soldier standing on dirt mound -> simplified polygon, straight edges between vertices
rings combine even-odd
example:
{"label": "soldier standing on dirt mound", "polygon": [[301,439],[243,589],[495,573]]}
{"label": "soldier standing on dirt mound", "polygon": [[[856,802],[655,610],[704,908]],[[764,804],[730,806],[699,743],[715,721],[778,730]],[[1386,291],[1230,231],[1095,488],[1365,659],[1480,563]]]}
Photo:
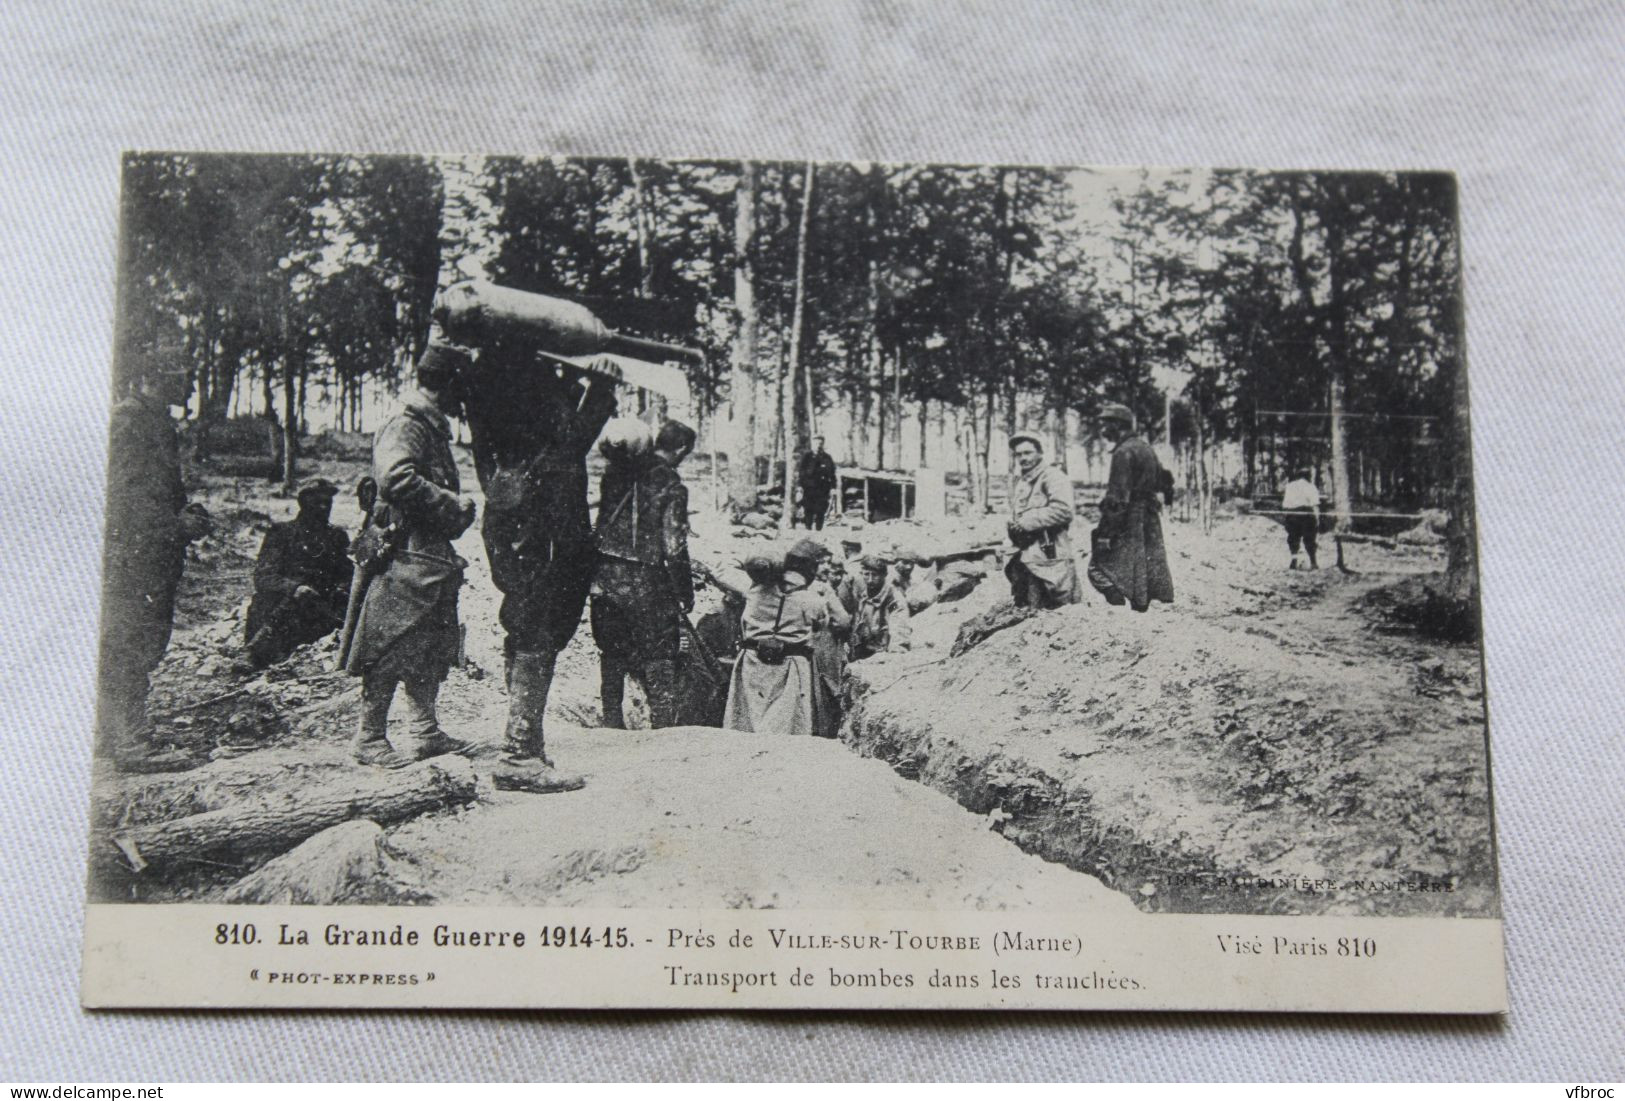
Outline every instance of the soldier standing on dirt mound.
{"label": "soldier standing on dirt mound", "polygon": [[1010,517],[1006,531],[1017,553],[1011,556],[1005,571],[1011,586],[1013,600],[1019,606],[1052,609],[1079,602],[1081,596],[1070,535],[1073,512],[1073,490],[1071,480],[1064,471],[1045,462],[1041,438],[1031,432],[1018,432],[1011,437],[1010,446],[1014,469],[1010,481]]}
{"label": "soldier standing on dirt mound", "polygon": [[798,481],[801,492],[805,523],[808,530],[822,530],[830,504],[831,493],[837,482],[836,468],[833,459],[825,450],[824,436],[815,436],[812,441],[813,449],[801,456],[798,466]]}
{"label": "soldier standing on dirt mound", "polygon": [[676,725],[678,707],[678,664],[683,644],[682,617],[694,607],[694,589],[687,546],[688,494],[676,469],[695,446],[696,432],[685,424],[667,420],[654,439],[652,454],[615,454],[602,477],[596,539],[598,562],[592,588],[591,627],[600,652],[602,708],[605,726],[624,729],[624,679],[628,673],[638,676],[646,690],[652,728]]}
{"label": "soldier standing on dirt mound", "polygon": [[1136,434],[1133,411],[1120,404],[1107,404],[1099,415],[1102,434],[1116,444],[1111,459],[1107,490],[1101,502],[1101,520],[1092,537],[1092,550],[1088,573],[1091,584],[1114,606],[1128,602],[1135,611],[1145,612],[1153,600],[1172,603],[1174,594],[1160,525],[1163,468],[1150,445]]}
{"label": "soldier standing on dirt mound", "polygon": [[545,752],[544,717],[557,657],[573,637],[585,608],[596,560],[587,496],[586,455],[617,407],[613,383],[549,361],[525,340],[495,340],[481,347],[477,359],[451,345],[436,345],[457,358],[463,408],[471,436],[477,474],[487,499],[482,531],[494,583],[503,596],[499,617],[505,632],[506,679],[509,697],[503,761],[492,776],[499,789],[542,793],[579,789],[584,779],[557,771]]}
{"label": "soldier standing on dirt mound", "polygon": [[[451,448],[451,432],[447,417],[458,410],[453,359],[431,346],[418,362],[416,391],[408,393],[379,430],[374,440],[373,467],[381,502],[374,510],[373,523],[358,541],[358,565],[382,570],[369,582],[344,668],[362,679],[362,712],[352,752],[359,762],[392,768],[467,747],[439,730],[436,707],[439,688],[459,652],[458,594],[467,563],[454,553],[451,543],[473,523],[475,503],[459,497],[460,481]],[[406,752],[397,752],[387,740],[387,715],[398,683],[406,685],[411,743]],[[387,541],[387,550],[368,550],[369,541]]]}

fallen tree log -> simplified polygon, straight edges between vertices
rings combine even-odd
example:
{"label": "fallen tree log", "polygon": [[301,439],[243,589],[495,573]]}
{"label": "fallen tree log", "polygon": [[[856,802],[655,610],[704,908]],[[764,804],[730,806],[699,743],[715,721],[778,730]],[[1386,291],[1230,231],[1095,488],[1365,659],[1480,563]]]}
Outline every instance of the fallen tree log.
{"label": "fallen tree log", "polygon": [[325,829],[359,817],[383,824],[396,823],[445,806],[470,803],[475,797],[476,783],[472,765],[464,758],[447,755],[397,772],[362,775],[352,782],[326,784],[300,791],[296,797],[278,804],[244,803],[172,820],[125,828],[111,835],[111,844],[134,872],[191,858],[220,859],[286,851]]}

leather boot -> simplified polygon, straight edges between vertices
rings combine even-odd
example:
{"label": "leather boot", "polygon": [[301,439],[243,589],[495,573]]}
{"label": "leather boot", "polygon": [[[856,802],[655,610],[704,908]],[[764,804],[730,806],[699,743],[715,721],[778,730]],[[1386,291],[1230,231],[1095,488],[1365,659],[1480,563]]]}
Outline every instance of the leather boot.
{"label": "leather boot", "polygon": [[437,718],[436,705],[440,682],[428,677],[405,679],[404,686],[409,709],[408,726],[411,742],[409,755],[419,761],[449,753],[462,753],[470,749],[469,743],[449,736],[440,728]]}
{"label": "leather boot", "polygon": [[515,651],[508,666],[509,704],[503,758],[491,776],[497,789],[545,793],[574,790],[585,786],[584,778],[558,772],[545,755],[544,717],[556,659],[556,653],[545,651]]}
{"label": "leather boot", "polygon": [[109,755],[118,771],[128,774],[146,774],[188,771],[198,763],[189,753],[173,748],[159,748],[158,733],[148,714],[145,693],[146,685],[143,677],[140,692],[130,691],[106,705],[113,713],[107,725],[110,729],[104,738]]}
{"label": "leather boot", "polygon": [[656,729],[677,725],[677,703],[678,685],[677,662],[667,659],[649,662],[644,668],[642,678],[649,710],[651,727]]}
{"label": "leather boot", "polygon": [[414,762],[412,758],[396,752],[387,739],[387,718],[395,687],[395,680],[379,678],[372,674],[365,674],[362,679],[362,706],[356,734],[351,745],[351,756],[359,763],[391,769],[402,768]]}
{"label": "leather boot", "polygon": [[625,669],[619,660],[600,653],[600,672],[601,676],[600,693],[603,727],[615,729],[625,729],[626,725],[624,715]]}

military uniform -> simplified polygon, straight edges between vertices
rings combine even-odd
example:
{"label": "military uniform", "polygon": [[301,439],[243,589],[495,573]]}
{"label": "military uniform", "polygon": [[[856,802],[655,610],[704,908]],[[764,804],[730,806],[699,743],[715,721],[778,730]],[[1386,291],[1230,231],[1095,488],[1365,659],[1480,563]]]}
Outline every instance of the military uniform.
{"label": "military uniform", "polygon": [[772,734],[811,735],[815,730],[813,716],[814,677],[811,642],[815,633],[826,628],[829,616],[827,595],[810,587],[803,576],[788,571],[782,579],[753,584],[747,593],[742,622],[743,647],[733,669],[724,723],[728,729]]}
{"label": "military uniform", "polygon": [[799,459],[798,480],[801,489],[804,517],[808,529],[822,530],[829,507],[831,493],[837,481],[835,465],[830,455],[821,450],[807,452]]}
{"label": "military uniform", "polygon": [[499,787],[555,790],[537,771],[546,764],[543,721],[557,655],[573,637],[586,603],[597,559],[587,501],[586,454],[616,409],[613,385],[603,380],[586,381],[549,363],[524,347],[493,344],[463,370],[459,387],[486,506],[482,532],[495,586],[504,595],[498,616],[505,632],[509,710],[505,735],[507,765],[494,776]]}
{"label": "military uniform", "polygon": [[1101,503],[1102,519],[1095,531],[1088,574],[1091,584],[1113,604],[1129,603],[1136,611],[1146,611],[1151,601],[1173,602],[1173,588],[1164,547],[1160,521],[1163,468],[1148,442],[1135,436],[1127,436],[1118,443],[1112,455],[1107,489]]}
{"label": "military uniform", "polygon": [[435,707],[440,683],[455,662],[459,650],[458,595],[466,563],[454,553],[451,541],[465,531],[472,518],[459,499],[460,481],[452,452],[449,422],[428,395],[417,391],[407,395],[374,437],[373,466],[381,503],[374,513],[375,525],[397,530],[386,568],[368,584],[345,669],[363,678],[363,713],[355,747],[358,758],[387,758],[385,734],[388,711],[397,683],[404,683],[410,711],[409,726],[415,756],[426,756],[455,746],[438,729]]}
{"label": "military uniform", "polygon": [[115,405],[111,419],[99,665],[98,743],[100,752],[121,755],[150,748],[154,733],[147,709],[150,674],[161,661],[172,634],[175,597],[183,569],[188,535],[183,515],[186,505],[175,426],[166,406],[147,397],[132,397]]}
{"label": "military uniform", "polygon": [[815,584],[812,591],[826,593],[825,601],[827,617],[823,626],[814,631],[809,642],[813,675],[813,732],[817,737],[838,738],[842,715],[841,685],[847,659],[847,644],[852,624],[852,618],[836,592],[829,589],[826,584]]}
{"label": "military uniform", "polygon": [[678,661],[680,653],[682,615],[693,608],[694,594],[687,544],[688,494],[676,470],[658,455],[611,463],[602,477],[598,523],[595,533],[598,565],[591,592],[591,626],[600,651],[602,703],[605,725],[624,728],[623,695],[625,674],[638,675],[646,688],[652,726],[663,727],[676,723]]}
{"label": "military uniform", "polygon": [[848,652],[850,661],[859,661],[883,652],[908,650],[910,643],[910,613],[908,603],[889,575],[878,593],[870,593],[861,570],[844,578],[839,593],[840,600],[851,619]]}
{"label": "military uniform", "polygon": [[1012,473],[1010,496],[1010,532],[1019,549],[1005,566],[1014,599],[1018,605],[1049,609],[1079,602],[1081,596],[1070,532],[1073,515],[1073,491],[1070,477],[1063,471],[1043,461],[1029,474]]}
{"label": "military uniform", "polygon": [[[334,525],[303,517],[274,525],[263,540],[254,572],[254,593],[247,616],[245,639],[255,665],[268,665],[286,658],[296,647],[319,639],[341,627],[352,573],[346,532]],[[315,596],[300,597],[295,594],[302,586],[314,590]]]}

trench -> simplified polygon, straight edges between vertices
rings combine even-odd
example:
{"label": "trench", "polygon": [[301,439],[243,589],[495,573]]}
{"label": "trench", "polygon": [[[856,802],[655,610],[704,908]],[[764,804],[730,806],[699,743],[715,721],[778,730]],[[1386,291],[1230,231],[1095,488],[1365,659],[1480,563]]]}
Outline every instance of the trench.
{"label": "trench", "polygon": [[[1236,895],[1203,889],[1202,882],[1243,874],[1242,869],[1220,867],[1211,853],[1156,845],[1117,825],[1105,824],[1095,812],[1091,793],[1075,783],[1070,785],[1022,758],[1005,754],[971,755],[951,738],[913,727],[866,707],[860,684],[850,703],[841,738],[850,751],[886,762],[899,776],[946,794],[973,815],[999,818],[990,826],[1022,851],[1091,876],[1128,897],[1146,912],[1235,912]],[[1274,899],[1264,899],[1259,909],[1268,911]]]}

